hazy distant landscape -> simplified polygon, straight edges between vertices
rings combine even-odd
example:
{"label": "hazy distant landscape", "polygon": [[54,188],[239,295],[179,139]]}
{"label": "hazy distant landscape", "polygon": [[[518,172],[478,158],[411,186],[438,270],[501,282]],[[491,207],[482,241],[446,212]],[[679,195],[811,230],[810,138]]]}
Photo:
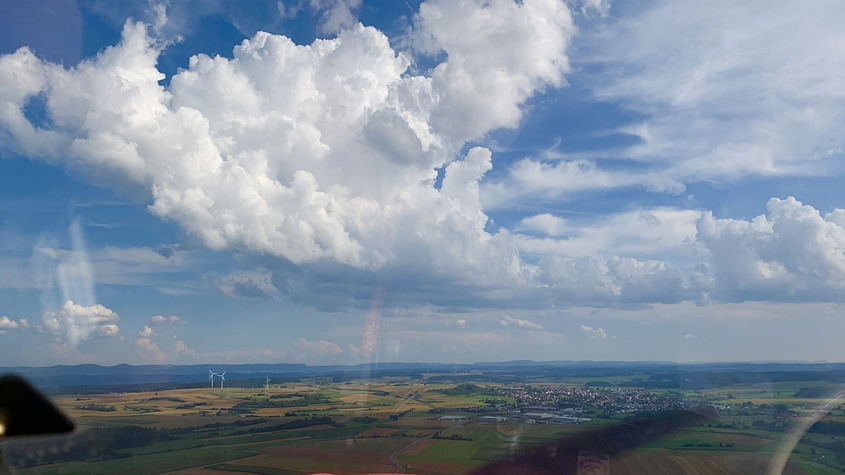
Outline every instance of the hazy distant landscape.
{"label": "hazy distant landscape", "polygon": [[38,367],[0,367],[0,373],[19,373],[46,392],[101,392],[105,390],[149,390],[183,386],[187,388],[208,383],[208,370],[227,371],[227,385],[247,387],[262,384],[267,376],[278,382],[317,377],[338,380],[393,376],[425,379],[431,381],[450,381],[458,375],[461,379],[505,383],[513,381],[544,381],[555,378],[603,378],[620,377],[620,384],[656,388],[705,388],[729,384],[789,381],[826,381],[833,384],[845,382],[845,363],[811,362],[774,362],[696,363],[601,361],[511,361],[462,364],[422,363],[369,363],[353,365],[262,364],[122,365],[107,366],[91,364]]}
{"label": "hazy distant landscape", "polygon": [[594,429],[619,424],[644,415],[705,406],[714,408],[717,416],[651,440],[611,461],[614,473],[697,472],[762,473],[795,427],[810,420],[808,429],[789,457],[786,473],[837,473],[845,468],[845,409],[839,400],[831,400],[845,376],[845,364],[753,363],[681,365],[664,363],[558,362],[508,362],[463,365],[385,364],[346,366],[266,365],[228,365],[212,368],[226,373],[225,387],[209,388],[208,366],[61,366],[46,368],[14,368],[16,372],[52,383],[42,388],[78,425],[77,433],[68,437],[14,441],[5,446],[5,460],[24,473],[156,473],[172,471],[183,473],[306,473],[316,471],[343,473],[406,471],[412,473],[466,473],[495,461],[511,460],[525,450]]}

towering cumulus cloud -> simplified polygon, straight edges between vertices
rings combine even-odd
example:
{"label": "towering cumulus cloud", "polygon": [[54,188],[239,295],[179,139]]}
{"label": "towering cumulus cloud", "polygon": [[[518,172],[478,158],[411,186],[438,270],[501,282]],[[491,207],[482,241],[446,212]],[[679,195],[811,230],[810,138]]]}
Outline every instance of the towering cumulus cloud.
{"label": "towering cumulus cloud", "polygon": [[[0,58],[1,145],[20,154],[67,166],[91,180],[149,196],[152,213],[177,222],[213,249],[238,248],[278,256],[297,264],[326,260],[364,269],[381,268],[407,246],[436,247],[459,238],[478,245],[494,238],[483,230],[486,218],[479,205],[476,183],[490,166],[490,151],[473,149],[465,160],[448,166],[443,191],[434,188],[435,169],[449,162],[467,139],[478,138],[490,129],[517,125],[521,104],[539,89],[560,84],[567,67],[565,52],[573,27],[566,5],[558,0],[424,2],[412,34],[419,49],[445,52],[445,58],[428,76],[408,74],[409,58],[393,49],[380,31],[358,24],[340,32],[336,38],[298,46],[286,37],[260,32],[235,47],[232,59],[198,55],[164,87],[156,63],[161,48],[142,23],[126,23],[119,43],[71,69],[40,60],[27,47]],[[32,99],[45,101],[50,126],[34,126],[23,111]],[[505,52],[497,48],[506,39],[514,46]]]}
{"label": "towering cumulus cloud", "polygon": [[[549,289],[573,297],[620,299],[632,285],[642,289],[670,282],[672,294],[681,281],[662,263],[623,261],[585,263],[596,277],[571,286],[569,272],[580,264],[569,260],[529,263],[520,258],[516,241],[506,230],[491,232],[479,196],[479,182],[492,165],[491,151],[479,146],[460,153],[467,141],[481,139],[490,130],[518,125],[523,104],[537,91],[562,85],[569,67],[566,52],[574,28],[568,6],[560,0],[431,1],[421,4],[407,42],[415,53],[442,60],[422,75],[410,73],[411,57],[393,50],[386,36],[377,30],[357,24],[341,31],[336,38],[297,46],[287,37],[260,32],[233,48],[233,59],[197,55],[164,86],[155,64],[163,46],[150,35],[145,24],[126,22],[120,42],[72,69],[40,60],[27,47],[0,58],[0,145],[23,155],[65,166],[88,179],[147,198],[152,214],[174,221],[214,250],[233,249],[280,257],[296,265],[341,266],[358,271],[392,269],[484,287],[499,286]],[[23,111],[32,100],[44,101],[47,119],[34,126]],[[436,168],[446,167],[441,187],[436,186]]]}
{"label": "towering cumulus cloud", "polygon": [[707,247],[712,254],[717,286],[716,293],[723,300],[841,300],[845,292],[845,209],[836,209],[824,215],[814,208],[791,197],[785,199],[771,198],[767,205],[768,214],[759,216],[750,221],[714,218],[710,212],[702,215],[697,224],[697,236]]}

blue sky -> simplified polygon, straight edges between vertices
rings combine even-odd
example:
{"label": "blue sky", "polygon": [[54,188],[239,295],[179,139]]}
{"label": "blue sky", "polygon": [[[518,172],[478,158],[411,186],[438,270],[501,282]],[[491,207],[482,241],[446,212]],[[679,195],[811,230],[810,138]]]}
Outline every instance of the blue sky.
{"label": "blue sky", "polygon": [[0,356],[5,364],[259,362],[351,363],[372,361],[619,360],[841,360],[845,279],[845,213],[842,195],[845,52],[841,9],[832,1],[789,3],[570,0],[385,2],[345,0],[260,2],[125,2],[70,1],[45,4],[11,1],[0,5],[0,313]]}

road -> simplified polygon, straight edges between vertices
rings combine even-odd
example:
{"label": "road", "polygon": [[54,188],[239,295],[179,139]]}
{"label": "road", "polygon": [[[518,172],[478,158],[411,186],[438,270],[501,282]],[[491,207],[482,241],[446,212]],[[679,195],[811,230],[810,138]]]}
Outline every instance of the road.
{"label": "road", "polygon": [[430,408],[435,408],[436,406],[430,403],[418,399],[418,393],[414,393],[410,396],[402,396],[398,394],[391,394],[395,397],[412,401],[417,403],[422,404]]}
{"label": "road", "polygon": [[408,445],[396,451],[390,455],[390,460],[394,465],[396,469],[396,473],[405,473],[406,469],[407,468],[405,464],[398,460],[398,456],[413,447],[432,437],[433,433],[429,435],[414,441]]}

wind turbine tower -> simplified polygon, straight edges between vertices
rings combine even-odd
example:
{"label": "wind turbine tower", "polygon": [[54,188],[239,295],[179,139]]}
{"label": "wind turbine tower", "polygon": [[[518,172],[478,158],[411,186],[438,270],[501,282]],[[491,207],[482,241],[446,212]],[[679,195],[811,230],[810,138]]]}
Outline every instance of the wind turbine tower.
{"label": "wind turbine tower", "polygon": [[269,377],[266,377],[265,382],[265,390],[269,392],[269,384],[271,380]]}
{"label": "wind turbine tower", "polygon": [[225,371],[217,376],[221,377],[220,378],[220,386],[221,390],[223,389],[223,385],[224,385],[226,371]]}
{"label": "wind turbine tower", "polygon": [[211,370],[209,370],[209,374],[210,388],[213,388],[213,382],[214,376],[218,375],[217,374]]}

